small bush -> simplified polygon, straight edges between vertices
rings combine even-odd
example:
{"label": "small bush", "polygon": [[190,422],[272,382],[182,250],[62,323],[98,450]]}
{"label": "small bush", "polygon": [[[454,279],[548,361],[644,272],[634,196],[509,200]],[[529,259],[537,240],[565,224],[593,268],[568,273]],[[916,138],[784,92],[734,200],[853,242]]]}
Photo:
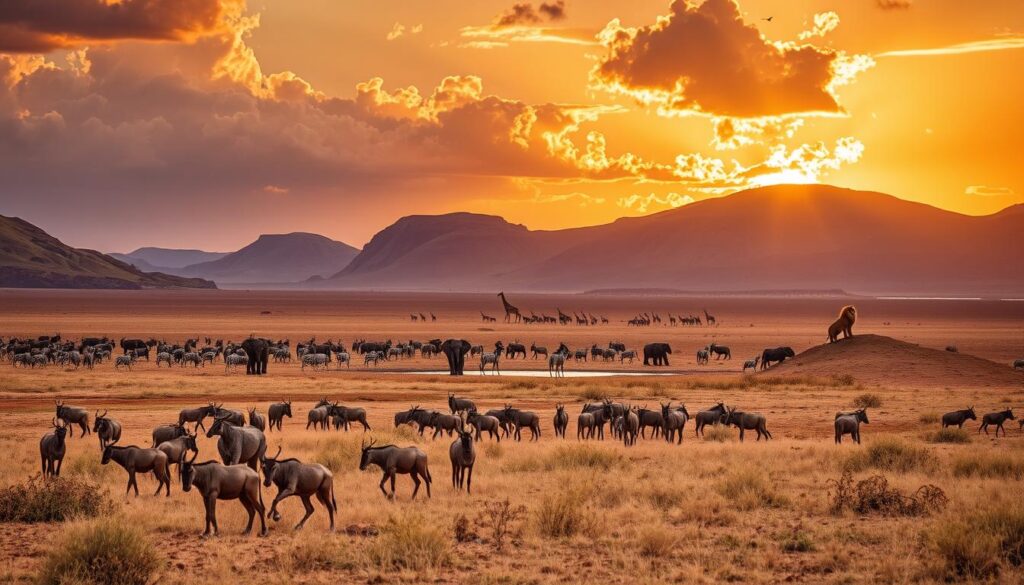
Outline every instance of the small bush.
{"label": "small bush", "polygon": [[593,402],[603,401],[609,397],[608,392],[598,387],[588,386],[579,392],[578,396],[583,399]]}
{"label": "small bush", "polygon": [[847,469],[838,480],[828,481],[831,504],[831,511],[836,514],[848,509],[860,514],[876,513],[887,516],[919,516],[941,511],[948,503],[948,499],[943,490],[933,485],[922,485],[912,496],[907,496],[897,489],[889,487],[887,479],[880,475],[870,477],[854,484],[852,473]]}
{"label": "small bush", "polygon": [[877,394],[869,393],[865,393],[854,398],[853,403],[857,408],[877,408],[882,406],[882,400]]}
{"label": "small bush", "polygon": [[847,457],[843,464],[844,469],[855,472],[873,468],[888,471],[902,472],[928,470],[936,463],[934,458],[927,448],[909,444],[902,440],[894,437],[883,437],[870,444],[865,450],[856,452]]}
{"label": "small bush", "polygon": [[658,559],[669,556],[678,544],[678,540],[672,531],[670,527],[663,525],[652,525],[641,528],[636,538],[636,543],[639,554],[644,557]]}
{"label": "small bush", "polygon": [[63,467],[61,471],[63,475],[85,476],[96,480],[108,478],[115,470],[115,466],[106,465],[102,465],[101,458],[96,456],[90,452],[73,458],[69,457],[65,459]]}
{"label": "small bush", "polygon": [[1024,479],[1024,461],[1016,457],[1005,454],[988,454],[974,453],[973,455],[957,458],[953,463],[953,475],[957,477],[1000,478]]}
{"label": "small bush", "polygon": [[535,513],[536,524],[539,532],[542,536],[553,538],[570,537],[591,532],[595,526],[595,517],[590,507],[586,505],[587,495],[579,488],[568,488],[560,491],[545,495]]}
{"label": "small bush", "polygon": [[802,530],[796,530],[785,536],[781,541],[780,546],[783,552],[797,553],[804,552],[812,552],[816,548],[810,535]]}
{"label": "small bush", "polygon": [[399,516],[392,516],[382,528],[379,536],[367,547],[367,556],[371,563],[381,570],[406,570],[417,571],[442,567],[450,564],[451,552],[451,543],[444,535],[441,529],[433,526],[422,517],[416,514],[406,514]]}
{"label": "small bush", "polygon": [[721,424],[717,424],[715,425],[708,426],[703,429],[704,434],[703,435],[704,440],[718,442],[724,442],[737,436],[732,427]]}
{"label": "small bush", "polygon": [[1024,564],[1024,508],[1018,503],[1007,509],[991,509],[968,515],[938,521],[925,531],[924,540],[942,560],[941,571],[944,579],[988,579],[997,575],[1007,565],[1018,567]]}
{"label": "small bush", "polygon": [[0,490],[0,521],[32,523],[45,522],[58,522],[80,517],[84,518],[97,516],[107,506],[108,500],[98,486],[80,477],[64,476],[45,479],[37,476],[24,483],[11,486]]}
{"label": "small bush", "polygon": [[504,501],[495,501],[486,503],[480,521],[480,525],[491,528],[491,543],[497,552],[503,550],[506,540],[519,534],[519,520],[527,511],[525,507],[521,505],[515,506],[511,505],[510,501],[507,497]]}
{"label": "small bush", "polygon": [[127,523],[124,519],[115,517],[98,520],[70,528],[49,552],[43,563],[38,580],[42,584],[90,583],[108,585],[143,585],[151,581],[161,564],[155,550],[142,530]]}
{"label": "small bush", "polygon": [[932,443],[966,444],[971,442],[971,437],[969,433],[963,429],[952,427],[948,427],[926,434],[925,439]]}
{"label": "small bush", "polygon": [[919,415],[919,422],[930,425],[935,424],[939,422],[940,418],[939,414],[934,412],[926,412]]}
{"label": "small bush", "polygon": [[360,445],[353,440],[345,438],[345,439],[332,438],[326,440],[314,456],[314,460],[326,467],[334,473],[340,473],[345,470],[350,470],[358,467],[361,455]]}
{"label": "small bush", "polygon": [[779,496],[771,485],[767,472],[754,468],[742,468],[734,471],[727,475],[718,485],[718,492],[729,500],[737,507],[744,510],[748,510],[757,508],[779,506],[785,504],[785,499]]}

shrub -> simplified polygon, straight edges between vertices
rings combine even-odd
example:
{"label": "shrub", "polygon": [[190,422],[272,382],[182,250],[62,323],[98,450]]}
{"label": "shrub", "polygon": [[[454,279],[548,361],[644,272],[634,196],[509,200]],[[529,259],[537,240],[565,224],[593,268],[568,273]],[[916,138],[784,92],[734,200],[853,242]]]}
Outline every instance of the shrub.
{"label": "shrub", "polygon": [[579,534],[591,533],[595,526],[595,519],[590,508],[586,503],[587,497],[583,491],[577,488],[569,488],[545,495],[535,513],[535,517],[538,530],[542,536],[553,538],[569,537]]}
{"label": "shrub", "polygon": [[1009,509],[989,509],[974,514],[938,521],[925,531],[924,540],[942,560],[941,570],[945,579],[988,579],[998,574],[1006,564],[1017,567],[1024,565],[1024,507],[1015,502]]}
{"label": "shrub", "polygon": [[865,393],[854,398],[853,403],[857,408],[879,408],[882,404],[881,398],[877,394],[869,393]]}
{"label": "shrub", "polygon": [[636,537],[636,542],[638,551],[641,556],[649,558],[663,558],[669,556],[677,545],[678,540],[669,527],[661,524],[642,527]]}
{"label": "shrub", "polygon": [[0,521],[32,523],[43,522],[58,522],[80,517],[95,517],[107,506],[108,500],[98,486],[81,477],[65,476],[44,479],[37,476],[24,483],[10,486],[0,490]]}
{"label": "shrub", "polygon": [[986,454],[976,453],[969,456],[961,457],[953,461],[953,476],[960,477],[1003,478],[1024,479],[1024,463],[1018,458],[1004,454]]}
{"label": "shrub", "polygon": [[417,514],[410,513],[391,517],[381,529],[379,537],[372,542],[367,549],[367,556],[371,563],[382,570],[406,570],[417,571],[449,565],[451,554],[451,543],[444,535],[441,529],[436,527]]}
{"label": "shrub", "polygon": [[518,535],[518,521],[526,512],[525,505],[513,506],[508,498],[502,501],[495,501],[486,503],[480,519],[480,525],[491,528],[491,542],[497,552],[503,550],[505,542],[508,537]]}
{"label": "shrub", "polygon": [[778,506],[784,504],[785,500],[776,493],[770,483],[767,472],[756,468],[742,468],[729,473],[718,485],[718,492],[742,510],[748,510],[763,507]]}
{"label": "shrub", "polygon": [[317,452],[314,458],[315,461],[322,464],[334,473],[340,473],[344,470],[350,470],[358,465],[361,455],[360,445],[356,443],[354,439],[343,438],[345,439],[332,438],[326,440]]}
{"label": "shrub", "polygon": [[948,427],[926,434],[925,439],[930,442],[935,443],[966,444],[971,442],[971,438],[968,432],[963,429],[952,427]]}
{"label": "shrub", "polygon": [[39,582],[43,584],[90,583],[109,585],[143,585],[151,581],[161,563],[152,545],[141,529],[128,523],[122,518],[115,517],[96,520],[70,528],[48,553],[39,575]]}
{"label": "shrub", "polygon": [[795,530],[783,538],[780,544],[781,549],[785,552],[789,552],[793,553],[800,552],[810,552],[815,550],[815,546],[810,535],[802,530]]}
{"label": "shrub", "polygon": [[530,380],[521,380],[506,383],[502,386],[506,389],[509,390],[523,389],[521,390],[530,390],[538,388],[539,386],[537,382]]}
{"label": "shrub", "polygon": [[596,402],[604,400],[608,397],[608,393],[604,390],[600,388],[592,386],[588,386],[579,392],[579,397],[589,401]]}
{"label": "shrub", "polygon": [[874,468],[887,471],[906,472],[916,470],[925,470],[931,468],[936,461],[927,448],[909,444],[902,440],[894,437],[883,437],[870,444],[865,450],[856,452],[847,457],[843,465],[844,469],[851,471],[863,471],[869,468]]}
{"label": "shrub", "polygon": [[907,496],[897,489],[889,487],[887,479],[883,476],[876,475],[860,481],[854,485],[852,473],[847,469],[838,480],[828,481],[831,504],[831,511],[837,514],[848,509],[860,514],[876,513],[888,516],[916,516],[929,514],[944,509],[948,503],[948,499],[943,490],[933,485],[922,485],[912,496]]}

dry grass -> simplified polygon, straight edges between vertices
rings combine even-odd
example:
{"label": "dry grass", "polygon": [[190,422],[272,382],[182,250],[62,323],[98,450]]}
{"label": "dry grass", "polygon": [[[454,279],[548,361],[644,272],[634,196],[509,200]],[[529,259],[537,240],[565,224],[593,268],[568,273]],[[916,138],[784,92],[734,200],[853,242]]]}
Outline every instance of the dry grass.
{"label": "dry grass", "polygon": [[1024,506],[1016,501],[1004,508],[990,508],[969,514],[960,514],[939,519],[924,532],[924,540],[927,546],[938,555],[939,561],[934,568],[935,576],[947,580],[985,580],[996,576],[1003,572],[1020,567],[1024,561]]}
{"label": "dry grass", "polygon": [[1024,458],[1004,453],[977,453],[959,457],[954,460],[952,466],[953,475],[960,478],[986,478],[1024,480]]}
{"label": "dry grass", "polygon": [[935,443],[966,444],[972,441],[971,436],[966,430],[954,427],[948,427],[925,434],[925,438],[928,442]]}
{"label": "dry grass", "polygon": [[842,468],[854,472],[859,472],[871,469],[904,473],[914,471],[926,471],[934,467],[936,460],[927,448],[915,445],[895,437],[885,437],[871,442],[867,447],[848,456],[843,463]]}
{"label": "dry grass", "polygon": [[380,570],[399,570],[422,571],[436,569],[448,565],[451,559],[451,541],[442,528],[435,525],[421,514],[413,512],[393,514],[381,529],[379,536],[371,542],[366,551],[367,560]]}
{"label": "dry grass", "polygon": [[32,523],[43,522],[59,522],[79,518],[86,518],[98,515],[107,507],[108,501],[98,485],[77,477],[57,477],[44,479],[37,476],[22,484],[11,485],[0,490],[0,521]]}
{"label": "dry grass", "polygon": [[65,585],[71,583],[90,583],[100,585],[144,585],[152,581],[162,562],[147,537],[140,529],[125,522],[123,518],[115,517],[92,521],[69,527],[59,540],[60,545],[52,548],[44,560],[38,579],[39,583],[45,585]]}

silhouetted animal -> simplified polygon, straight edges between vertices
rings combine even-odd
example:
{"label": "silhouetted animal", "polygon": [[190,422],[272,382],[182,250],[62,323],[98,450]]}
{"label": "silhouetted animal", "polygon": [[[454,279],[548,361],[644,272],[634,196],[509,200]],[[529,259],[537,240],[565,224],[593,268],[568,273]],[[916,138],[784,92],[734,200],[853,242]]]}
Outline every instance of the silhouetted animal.
{"label": "silhouetted animal", "polygon": [[455,489],[461,490],[464,482],[467,490],[467,494],[471,494],[471,485],[473,469],[475,464],[476,454],[471,433],[459,430],[459,436],[450,446],[449,451],[452,468],[452,484]]}
{"label": "silhouetted animal", "polygon": [[977,418],[973,406],[966,409],[950,412],[943,415],[941,421],[942,427],[944,428],[955,425],[959,428],[962,428],[966,420],[977,420]]}
{"label": "silhouetted animal", "polygon": [[238,499],[248,514],[248,522],[243,534],[251,533],[254,520],[258,513],[261,525],[260,535],[265,536],[267,532],[264,518],[265,512],[260,486],[259,475],[254,469],[244,465],[226,465],[213,461],[195,464],[196,453],[190,460],[182,460],[179,469],[183,492],[190,492],[193,486],[196,487],[203,499],[206,511],[204,536],[215,535],[219,532],[216,516],[216,500],[231,500]]}
{"label": "silhouetted animal", "polygon": [[279,459],[281,448],[273,458],[262,458],[261,466],[265,477],[264,486],[277,485],[278,493],[273,501],[268,514],[275,522],[280,520],[281,516],[276,507],[283,500],[292,496],[299,496],[305,509],[305,514],[294,529],[300,530],[314,511],[310,498],[315,495],[329,514],[329,530],[334,531],[334,518],[337,508],[333,486],[333,473],[321,464],[307,464],[293,458]]}
{"label": "silhouetted animal", "polygon": [[668,357],[672,352],[670,345],[667,343],[649,343],[644,346],[643,350],[644,356],[643,365],[648,366],[652,361],[654,366],[670,366]]}
{"label": "silhouetted animal", "polygon": [[847,305],[840,310],[839,317],[828,327],[828,338],[829,342],[836,342],[841,334],[846,338],[853,336],[852,329],[857,317],[857,311],[855,307],[851,305]]}
{"label": "silhouetted animal", "polygon": [[773,362],[782,363],[785,359],[795,357],[795,353],[792,348],[786,346],[766,349],[762,352],[761,359],[761,369],[764,370],[771,366]]}
{"label": "silhouetted animal", "polygon": [[1011,408],[1007,410],[985,414],[982,419],[982,422],[979,428],[979,433],[983,431],[988,434],[987,427],[994,424],[996,427],[996,436],[999,437],[999,431],[1002,430],[1005,437],[1006,432],[1003,425],[1006,420],[1016,420]]}
{"label": "silhouetted animal", "polygon": [[738,412],[734,407],[728,409],[724,422],[727,426],[731,424],[739,429],[740,442],[744,441],[744,430],[756,430],[758,442],[763,435],[768,441],[772,438],[771,434],[766,428],[766,419],[764,415],[756,413],[752,413]]}

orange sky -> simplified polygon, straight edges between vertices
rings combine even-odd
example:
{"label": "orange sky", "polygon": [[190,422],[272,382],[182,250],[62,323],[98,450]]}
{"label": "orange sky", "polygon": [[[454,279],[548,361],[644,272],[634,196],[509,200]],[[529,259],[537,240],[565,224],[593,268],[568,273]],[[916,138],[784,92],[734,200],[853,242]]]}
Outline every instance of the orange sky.
{"label": "orange sky", "polygon": [[756,185],[816,181],[889,193],[964,213],[986,214],[1024,200],[1024,173],[1016,132],[1024,128],[1024,13],[1018,0],[993,0],[980,3],[940,0],[709,0],[702,2],[571,0],[560,2],[298,0],[121,0],[113,10],[101,0],[9,0],[0,10],[0,214],[21,216],[75,245],[121,251],[144,245],[231,250],[266,232],[313,231],[359,246],[401,215],[465,210],[497,214],[537,229],[571,227],[653,212]]}

